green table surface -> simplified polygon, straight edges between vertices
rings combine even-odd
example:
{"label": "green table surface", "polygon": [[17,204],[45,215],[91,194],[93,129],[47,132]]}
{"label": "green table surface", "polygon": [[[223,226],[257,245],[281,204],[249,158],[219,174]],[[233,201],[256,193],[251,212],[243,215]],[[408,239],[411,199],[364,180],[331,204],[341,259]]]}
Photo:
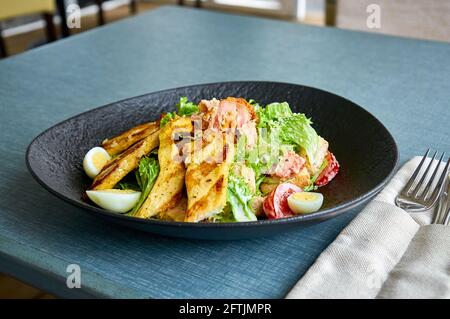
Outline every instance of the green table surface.
{"label": "green table surface", "polygon": [[[263,80],[298,83],[327,90],[350,99],[366,108],[384,123],[398,143],[402,163],[414,155],[421,154],[429,147],[450,152],[450,45],[446,44],[302,25],[271,20],[218,13],[201,10],[164,7],[50,44],[20,55],[0,61],[0,270],[61,297],[160,297],[164,298],[225,297],[281,298],[285,295],[325,248],[362,208],[355,209],[334,219],[283,235],[269,238],[226,242],[201,241],[165,238],[112,225],[58,199],[39,186],[28,173],[25,163],[25,149],[35,135],[54,124],[78,113],[118,100],[162,89],[201,83],[238,80]],[[69,289],[66,285],[68,264],[78,264],[81,268],[82,288]]]}

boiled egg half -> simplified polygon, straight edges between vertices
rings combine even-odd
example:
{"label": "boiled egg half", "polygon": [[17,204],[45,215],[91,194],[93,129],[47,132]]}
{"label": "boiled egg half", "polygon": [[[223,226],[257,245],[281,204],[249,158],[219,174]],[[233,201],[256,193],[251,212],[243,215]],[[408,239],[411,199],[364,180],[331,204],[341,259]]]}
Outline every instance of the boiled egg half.
{"label": "boiled egg half", "polygon": [[312,213],[318,211],[321,207],[323,203],[323,195],[319,193],[311,192],[297,192],[292,194],[288,198],[288,205],[291,210],[296,214],[303,214]]}
{"label": "boiled egg half", "polygon": [[131,210],[137,203],[140,197],[141,193],[136,191],[130,190],[110,189],[105,190],[90,190],[86,191],[87,196],[96,204],[102,208],[115,212],[120,213],[125,213]]}
{"label": "boiled egg half", "polygon": [[84,158],[83,163],[83,167],[86,174],[91,178],[95,178],[100,172],[105,165],[111,158],[111,157],[104,148],[100,147],[94,147],[87,152]]}

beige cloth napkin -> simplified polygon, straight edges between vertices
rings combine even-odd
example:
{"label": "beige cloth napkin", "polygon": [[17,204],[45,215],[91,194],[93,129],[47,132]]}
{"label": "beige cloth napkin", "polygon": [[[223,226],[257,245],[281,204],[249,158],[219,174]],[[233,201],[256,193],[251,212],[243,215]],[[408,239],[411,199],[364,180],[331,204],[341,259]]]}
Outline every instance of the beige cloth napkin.
{"label": "beige cloth napkin", "polygon": [[403,166],[385,188],[341,233],[331,245],[327,248],[288,294],[286,298],[450,298],[450,227],[441,225],[429,225],[432,218],[432,212],[410,214],[394,205],[394,199],[405,184],[420,161],[421,157],[415,157]]}

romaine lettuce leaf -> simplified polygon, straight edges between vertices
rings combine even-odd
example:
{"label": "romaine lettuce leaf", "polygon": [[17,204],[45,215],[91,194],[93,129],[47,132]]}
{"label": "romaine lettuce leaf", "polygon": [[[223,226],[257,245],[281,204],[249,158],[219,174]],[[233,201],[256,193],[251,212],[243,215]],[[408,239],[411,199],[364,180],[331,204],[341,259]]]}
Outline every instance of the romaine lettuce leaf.
{"label": "romaine lettuce leaf", "polygon": [[277,122],[281,121],[284,119],[289,117],[293,114],[287,102],[277,103],[272,103],[268,105],[263,109],[260,109],[258,112],[259,121],[258,126],[259,128],[272,126]]}
{"label": "romaine lettuce leaf", "polygon": [[316,153],[319,147],[319,143],[320,141],[319,136],[316,132],[311,126],[312,122],[303,114],[298,113],[284,119],[281,124],[280,129],[280,137],[283,142],[288,144],[295,145],[304,149],[309,159],[313,165],[317,165],[317,163],[314,163]]}
{"label": "romaine lettuce leaf", "polygon": [[141,190],[139,186],[133,183],[125,182],[123,182],[118,184],[118,188],[122,190],[129,190],[138,191],[140,192]]}
{"label": "romaine lettuce leaf", "polygon": [[130,215],[134,215],[140,208],[147,198],[156,181],[158,175],[160,170],[159,163],[155,158],[151,157],[144,157],[139,161],[139,166],[135,173],[137,182],[141,190],[141,195],[137,204],[130,213]]}
{"label": "romaine lettuce leaf", "polygon": [[315,183],[317,179],[323,171],[328,165],[328,160],[326,159],[325,158],[321,165],[318,171],[311,179],[312,183]]}
{"label": "romaine lettuce leaf", "polygon": [[294,150],[295,146],[283,142],[280,136],[281,125],[277,122],[273,122],[270,128],[258,128],[258,140],[257,147],[248,154],[247,159],[249,164],[255,171],[257,180],[261,174],[265,174],[275,166],[278,164],[281,158],[286,152]]}
{"label": "romaine lettuce leaf", "polygon": [[177,112],[170,112],[164,115],[160,122],[160,127],[162,128],[163,127],[178,115],[179,116],[190,116],[199,112],[199,109],[197,105],[192,102],[188,102],[188,101],[187,97],[180,97],[180,99],[176,106],[177,108]]}
{"label": "romaine lettuce leaf", "polygon": [[173,119],[176,117],[176,113],[174,112],[170,113],[168,113],[163,116],[160,121],[160,125],[161,129],[163,127]]}
{"label": "romaine lettuce leaf", "polygon": [[250,200],[253,196],[247,184],[242,177],[234,175],[235,174],[231,173],[228,180],[227,201],[231,207],[232,212],[235,220],[238,221],[256,221],[257,219],[252,210],[250,206]]}
{"label": "romaine lettuce leaf", "polygon": [[199,112],[199,107],[195,104],[192,102],[188,102],[188,101],[187,97],[181,97],[178,103],[177,104],[178,114],[181,116],[189,116]]}
{"label": "romaine lettuce leaf", "polygon": [[215,222],[236,222],[235,218],[234,217],[230,203],[227,203],[221,213],[214,215],[210,218],[210,221]]}

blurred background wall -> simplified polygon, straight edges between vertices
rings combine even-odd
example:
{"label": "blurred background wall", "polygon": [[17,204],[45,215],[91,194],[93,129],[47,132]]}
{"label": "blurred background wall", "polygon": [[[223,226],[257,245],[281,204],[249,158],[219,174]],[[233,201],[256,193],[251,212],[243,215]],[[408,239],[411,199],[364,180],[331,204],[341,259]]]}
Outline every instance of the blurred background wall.
{"label": "blurred background wall", "polygon": [[[336,17],[336,26],[342,28],[402,36],[425,39],[443,41],[450,41],[450,0],[341,0],[337,0]],[[366,24],[367,14],[364,14],[367,7],[371,4],[375,4],[379,5],[381,14],[381,23],[380,28],[369,29]]]}
{"label": "blurred background wall", "polygon": [[[11,4],[31,7],[31,3],[47,2],[62,3],[66,6],[74,3],[80,5],[82,14],[81,29],[70,29],[70,35],[99,26],[100,22],[107,23],[127,17],[134,11],[129,8],[135,7],[138,13],[157,8],[163,5],[181,5],[197,7],[210,10],[215,10],[260,16],[322,26],[326,25],[341,28],[424,39],[450,42],[450,0],[133,0],[110,0],[106,1],[90,0],[0,0],[0,30],[4,45],[9,55],[16,54],[40,45],[48,40],[48,32],[45,17],[39,12],[9,16],[1,15]],[[368,28],[367,19],[370,14],[367,10],[370,5],[378,5],[380,12],[380,28]],[[60,12],[55,4],[53,16],[57,38],[61,35],[61,23]]]}

